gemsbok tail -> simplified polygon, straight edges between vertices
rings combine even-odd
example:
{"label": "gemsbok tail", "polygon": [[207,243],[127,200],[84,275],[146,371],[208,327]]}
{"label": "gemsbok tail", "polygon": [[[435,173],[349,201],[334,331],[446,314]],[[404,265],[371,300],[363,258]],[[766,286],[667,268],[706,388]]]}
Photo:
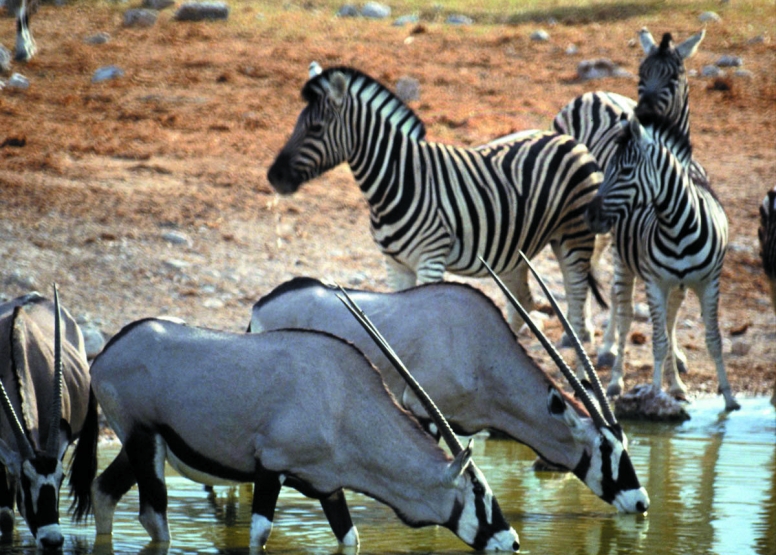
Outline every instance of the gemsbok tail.
{"label": "gemsbok tail", "polygon": [[74,522],[80,522],[87,518],[91,510],[92,503],[91,486],[97,472],[97,444],[99,431],[97,403],[93,390],[90,390],[89,403],[87,414],[71,463],[69,483],[73,499],[70,509]]}

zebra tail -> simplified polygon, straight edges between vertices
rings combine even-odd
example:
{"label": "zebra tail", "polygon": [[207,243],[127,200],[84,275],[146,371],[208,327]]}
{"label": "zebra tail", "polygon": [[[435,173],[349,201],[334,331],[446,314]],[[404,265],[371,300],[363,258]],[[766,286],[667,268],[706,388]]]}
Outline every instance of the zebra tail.
{"label": "zebra tail", "polygon": [[608,310],[609,306],[601,291],[601,286],[592,271],[588,273],[587,281],[593,295],[600,307]]}

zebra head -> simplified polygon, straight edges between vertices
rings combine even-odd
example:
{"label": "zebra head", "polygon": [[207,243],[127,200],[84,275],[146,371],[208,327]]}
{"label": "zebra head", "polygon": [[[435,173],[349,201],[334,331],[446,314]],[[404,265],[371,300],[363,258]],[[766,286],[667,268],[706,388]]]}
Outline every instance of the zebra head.
{"label": "zebra head", "polygon": [[638,93],[639,97],[638,106],[641,110],[663,115],[680,124],[683,130],[687,131],[688,95],[689,91],[684,61],[695,54],[705,34],[705,30],[687,39],[675,47],[670,33],[665,33],[659,45],[656,44],[650,32],[644,27],[640,33],[640,42],[647,56],[640,65],[639,74]]}
{"label": "zebra head", "polygon": [[302,95],[307,104],[298,117],[295,127],[290,138],[279,154],[268,172],[268,179],[276,191],[282,194],[292,194],[304,183],[312,179],[345,161],[352,145],[352,137],[343,124],[343,115],[347,110],[348,91],[350,76],[342,71],[332,70],[321,72],[310,70],[311,78],[303,88]]}
{"label": "zebra head", "polygon": [[[17,483],[17,505],[40,548],[55,548],[61,546],[64,540],[59,523],[59,491],[64,475],[62,459],[67,443],[60,442],[60,423],[62,411],[62,380],[63,368],[61,316],[58,294],[55,286],[54,297],[55,325],[54,352],[54,380],[51,389],[51,406],[45,446],[41,449],[34,448],[17,415],[4,386],[0,380],[0,400],[8,425],[13,433],[15,444],[0,439],[0,460],[6,469],[7,476]],[[13,376],[24,377],[24,381],[33,380],[33,374],[45,372],[42,360],[48,359],[50,348],[45,339],[40,338],[40,329],[25,310],[25,304],[14,309],[11,331],[11,367]],[[39,433],[44,433],[39,422],[33,422]],[[33,302],[42,298],[36,296]]]}

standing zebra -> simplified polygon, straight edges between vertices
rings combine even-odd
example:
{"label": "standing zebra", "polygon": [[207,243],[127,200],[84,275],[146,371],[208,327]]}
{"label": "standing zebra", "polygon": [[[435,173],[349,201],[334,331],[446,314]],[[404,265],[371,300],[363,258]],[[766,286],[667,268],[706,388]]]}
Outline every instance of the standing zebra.
{"label": "standing zebra", "polygon": [[[527,283],[527,265],[520,264],[519,249],[532,258],[549,242],[561,266],[568,303],[568,317],[580,337],[592,337],[586,321],[585,306],[588,285],[597,293],[589,268],[595,238],[584,222],[584,209],[603,179],[600,170],[585,146],[559,133],[537,131],[501,145],[476,149],[462,148],[426,141],[424,124],[398,97],[372,78],[352,68],[331,68],[311,78],[301,92],[308,105],[303,109],[290,138],[267,173],[271,185],[281,194],[293,194],[302,184],[346,160],[369,204],[372,236],[387,259],[389,282],[394,289],[405,289],[416,284],[441,281],[445,271],[470,276],[488,276],[479,256],[483,257],[528,307],[534,306]],[[521,322],[510,308],[509,321],[515,329]]]}
{"label": "standing zebra", "polygon": [[[691,153],[690,141],[671,121],[653,114],[642,114],[638,112],[628,118],[606,170],[604,181],[587,210],[587,218],[591,229],[597,233],[613,232],[616,264],[615,280],[622,285],[617,302],[630,301],[635,275],[645,282],[653,328],[654,386],[660,388],[665,373],[671,394],[685,396],[686,388],[678,374],[673,356],[666,356],[675,343],[675,320],[688,286],[699,296],[706,333],[706,346],[716,365],[720,391],[724,396],[727,411],[740,408],[733,395],[726,375],[717,318],[720,276],[728,239],[728,223],[723,208],[707,183],[693,180],[688,169]],[[632,310],[619,315],[619,353],[612,370],[610,389],[622,390],[622,367],[626,336],[632,320]]]}
{"label": "standing zebra", "polygon": [[[689,117],[689,88],[684,61],[694,55],[705,35],[705,29],[674,46],[671,33],[664,33],[659,46],[646,27],[639,32],[640,43],[646,55],[639,68],[638,103],[619,94],[600,91],[586,93],[575,98],[560,111],[553,121],[553,129],[558,132],[568,134],[586,145],[601,167],[605,171],[616,147],[620,129],[619,121],[633,113],[637,106],[640,113],[648,112],[665,116],[689,139],[690,134]],[[623,297],[616,289],[625,286],[615,281],[612,286],[612,298],[619,299],[628,306],[611,302],[610,316],[597,359],[598,366],[612,366],[617,355],[617,321],[620,313],[627,310],[632,312],[632,299]],[[690,159],[690,172],[693,179],[708,181],[706,171],[696,160]],[[598,236],[592,262],[593,268],[598,268],[598,260],[608,243],[608,237]],[[686,371],[686,358],[678,346],[674,344],[674,356],[681,372]]]}
{"label": "standing zebra", "polygon": [[5,5],[7,11],[15,16],[16,20],[16,30],[17,30],[14,56],[16,60],[25,62],[30,60],[35,54],[37,49],[29,25],[29,21],[33,13],[37,10],[38,4],[38,0],[31,0],[28,4],[27,0],[8,0]]}

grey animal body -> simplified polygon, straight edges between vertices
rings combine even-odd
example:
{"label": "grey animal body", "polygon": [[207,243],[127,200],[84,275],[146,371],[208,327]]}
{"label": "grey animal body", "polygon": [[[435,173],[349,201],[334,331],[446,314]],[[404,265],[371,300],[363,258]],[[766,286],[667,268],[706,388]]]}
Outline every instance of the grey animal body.
{"label": "grey animal body", "polygon": [[[475,277],[488,276],[478,256],[482,256],[516,293],[530,311],[534,305],[527,282],[527,270],[516,253],[521,250],[531,258],[549,244],[559,261],[567,294],[569,319],[581,337],[589,337],[592,329],[584,307],[589,286],[601,300],[589,263],[595,236],[585,227],[582,208],[592,197],[603,177],[586,148],[568,136],[544,131],[527,132],[508,142],[476,148],[463,148],[426,141],[423,122],[386,87],[354,68],[328,68],[308,81],[302,92],[307,104],[299,116],[292,135],[268,171],[268,179],[278,193],[292,194],[305,182],[346,161],[369,204],[372,236],[386,258],[389,281],[394,290],[442,280],[445,271]],[[515,329],[522,323],[509,307],[509,319]]]}
{"label": "grey animal body", "polygon": [[37,48],[33,38],[29,23],[32,16],[37,10],[39,4],[39,0],[8,0],[5,5],[6,10],[16,18],[15,60],[24,62],[28,61],[37,53]]}
{"label": "grey animal body", "polygon": [[[650,503],[646,492],[640,485],[627,451],[627,442],[616,435],[622,431],[597,427],[584,408],[561,392],[544,371],[524,350],[495,304],[477,289],[459,283],[435,283],[391,293],[348,290],[349,294],[372,320],[431,397],[456,432],[472,434],[485,429],[495,429],[529,446],[551,463],[572,470],[598,496],[625,512],[644,512]],[[351,341],[366,353],[380,370],[389,388],[402,405],[422,420],[427,420],[426,411],[392,366],[363,330],[342,308],[335,289],[311,278],[296,278],[281,285],[258,301],[253,308],[249,331],[258,332],[289,327],[323,330]]]}
{"label": "grey animal body", "polygon": [[[612,231],[617,259],[615,281],[622,284],[618,303],[630,305],[635,275],[645,281],[653,333],[653,386],[661,388],[665,376],[671,394],[685,396],[686,388],[678,374],[673,353],[676,317],[687,288],[693,289],[700,300],[702,316],[706,330],[706,346],[715,363],[720,391],[724,396],[727,411],[740,408],[732,393],[724,365],[718,322],[719,282],[728,240],[728,223],[724,210],[708,184],[696,182],[690,175],[689,164],[691,150],[688,138],[669,120],[652,114],[638,114],[623,122],[617,151],[607,167],[604,183],[588,208],[587,217],[591,230],[602,233]],[[619,393],[622,388],[622,362],[627,335],[633,314],[627,312],[619,319],[619,353],[612,370],[610,392]]]}
{"label": "grey animal body", "polygon": [[[96,405],[89,403],[89,372],[82,335],[77,324],[67,311],[62,308],[59,326],[64,336],[60,343],[55,340],[56,318],[55,304],[35,292],[0,305],[0,377],[8,402],[3,402],[3,416],[0,430],[0,527],[4,541],[12,534],[14,522],[14,499],[40,548],[58,547],[64,542],[59,523],[59,492],[64,473],[62,461],[68,446],[84,432],[96,433],[97,425]],[[70,473],[70,485],[89,484],[93,475],[86,473]]]}
{"label": "grey animal body", "polygon": [[[453,460],[422,430],[414,418],[396,404],[377,371],[360,351],[338,338],[319,332],[289,330],[260,334],[237,334],[201,329],[157,318],[131,323],[111,340],[92,365],[92,390],[123,446],[118,456],[95,481],[92,490],[98,536],[111,533],[114,510],[121,496],[136,482],[140,492],[140,521],[154,541],[169,542],[163,469],[165,459],[184,476],[207,485],[248,482],[254,484],[253,515],[250,540],[253,547],[263,546],[268,539],[281,484],[294,487],[305,495],[319,499],[338,540],[345,545],[357,545],[358,537],[349,515],[342,487],[362,492],[389,505],[404,522],[412,526],[436,524],[448,527],[474,549],[517,550],[517,534],[506,522],[482,473],[471,462],[471,449],[463,450]],[[74,466],[84,464],[89,457],[79,460],[77,451]]]}
{"label": "grey animal body", "polygon": [[[567,134],[586,145],[604,172],[617,147],[617,141],[620,131],[620,121],[632,114],[636,108],[642,113],[660,114],[674,123],[689,140],[690,132],[689,88],[684,61],[694,55],[705,35],[705,29],[675,46],[669,33],[664,34],[660,43],[656,43],[650,32],[644,27],[639,33],[640,43],[646,55],[639,68],[638,102],[618,94],[604,91],[589,92],[577,97],[562,108],[553,121],[552,127],[555,131]],[[611,302],[610,307],[610,317],[598,352],[597,363],[598,367],[612,367],[618,354],[618,320],[633,311],[632,300],[625,297],[623,291],[626,285],[615,280],[612,284],[611,299],[620,299],[622,304]],[[609,235],[598,235],[591,263],[595,272],[598,268],[600,257],[610,242]],[[690,176],[695,180],[708,181],[706,171],[700,163],[691,157],[689,161]],[[686,357],[679,347],[674,345],[674,356],[680,371],[686,371]],[[621,270],[615,269],[615,274],[622,274]],[[615,267],[619,262],[615,256]]]}

